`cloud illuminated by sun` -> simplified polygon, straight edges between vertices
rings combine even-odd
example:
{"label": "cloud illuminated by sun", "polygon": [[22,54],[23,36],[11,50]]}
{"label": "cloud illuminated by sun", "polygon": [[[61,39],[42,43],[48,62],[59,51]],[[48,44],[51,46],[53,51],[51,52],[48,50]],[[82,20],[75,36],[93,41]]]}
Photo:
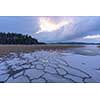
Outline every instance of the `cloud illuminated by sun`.
{"label": "cloud illuminated by sun", "polygon": [[66,25],[67,25],[71,22],[67,20],[63,20],[57,23],[52,20],[51,18],[47,17],[40,17],[39,20],[39,24],[40,30],[37,32],[35,33],[46,32],[50,32],[55,31]]}
{"label": "cloud illuminated by sun", "polygon": [[84,37],[84,39],[100,39],[100,35],[98,34],[94,35],[89,35]]}

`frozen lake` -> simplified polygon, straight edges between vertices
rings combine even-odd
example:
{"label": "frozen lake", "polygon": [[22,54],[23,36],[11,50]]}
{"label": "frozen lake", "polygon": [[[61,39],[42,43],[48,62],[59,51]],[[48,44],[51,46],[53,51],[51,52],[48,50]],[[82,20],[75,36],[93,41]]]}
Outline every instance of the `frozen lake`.
{"label": "frozen lake", "polygon": [[99,48],[96,46],[89,45],[84,47],[78,48],[70,48],[63,50],[44,50],[27,53],[11,53],[5,56],[0,58],[0,82],[2,83],[6,82],[7,83],[18,83],[16,82],[23,83],[63,83],[91,83],[89,82],[95,83],[100,82],[100,48]]}

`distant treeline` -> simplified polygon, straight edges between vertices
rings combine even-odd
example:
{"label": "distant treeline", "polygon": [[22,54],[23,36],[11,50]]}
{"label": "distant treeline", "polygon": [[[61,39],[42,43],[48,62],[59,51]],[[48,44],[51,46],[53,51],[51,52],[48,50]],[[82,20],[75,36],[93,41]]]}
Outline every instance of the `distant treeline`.
{"label": "distant treeline", "polygon": [[[76,44],[81,45],[100,45],[100,43],[93,43],[81,42],[64,42],[66,43],[62,42],[57,42],[59,43],[53,43],[54,44],[64,44],[75,45],[73,44],[78,45]],[[52,44],[52,43],[51,43],[51,44]]]}
{"label": "distant treeline", "polygon": [[1,32],[0,33],[0,44],[46,44],[41,42],[40,41],[39,43],[37,39],[30,37],[32,36],[26,35],[25,35],[17,33],[13,33],[7,32],[9,33]]}

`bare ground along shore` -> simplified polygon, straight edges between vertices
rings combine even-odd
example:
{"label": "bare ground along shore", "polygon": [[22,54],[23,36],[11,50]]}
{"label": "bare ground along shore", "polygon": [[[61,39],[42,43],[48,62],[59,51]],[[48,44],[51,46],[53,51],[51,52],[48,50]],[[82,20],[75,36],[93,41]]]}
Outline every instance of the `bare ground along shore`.
{"label": "bare ground along shore", "polygon": [[77,46],[63,45],[0,45],[0,56],[2,56],[8,54],[12,52],[31,52],[39,50],[61,50],[65,49],[72,48],[85,47],[83,46]]}

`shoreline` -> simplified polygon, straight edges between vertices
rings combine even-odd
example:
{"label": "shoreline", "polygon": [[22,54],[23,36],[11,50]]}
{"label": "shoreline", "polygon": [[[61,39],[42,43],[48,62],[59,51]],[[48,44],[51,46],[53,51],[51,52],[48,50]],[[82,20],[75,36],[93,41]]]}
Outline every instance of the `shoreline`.
{"label": "shoreline", "polygon": [[6,55],[13,52],[15,53],[22,52],[28,53],[31,52],[43,50],[62,50],[72,48],[80,48],[85,46],[78,45],[80,46],[76,45],[0,45],[0,56]]}

